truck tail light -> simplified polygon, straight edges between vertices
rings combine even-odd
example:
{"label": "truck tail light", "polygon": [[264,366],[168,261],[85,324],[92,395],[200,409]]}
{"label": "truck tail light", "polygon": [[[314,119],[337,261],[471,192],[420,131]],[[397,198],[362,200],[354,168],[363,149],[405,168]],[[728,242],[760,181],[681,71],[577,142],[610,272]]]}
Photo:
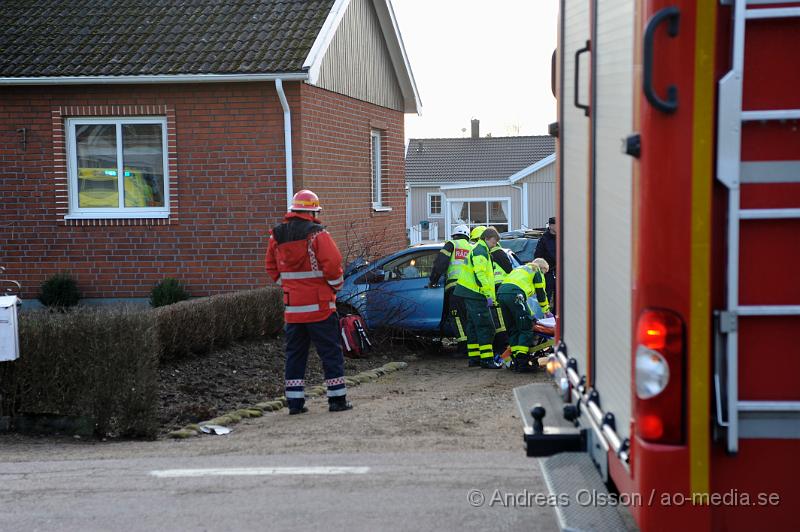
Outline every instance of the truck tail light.
{"label": "truck tail light", "polygon": [[682,444],[684,436],[683,432],[685,403],[684,361],[685,357],[683,321],[678,314],[667,310],[649,310],[642,311],[637,324],[637,344],[634,363],[635,369],[635,424],[637,434],[646,441],[665,444]]}

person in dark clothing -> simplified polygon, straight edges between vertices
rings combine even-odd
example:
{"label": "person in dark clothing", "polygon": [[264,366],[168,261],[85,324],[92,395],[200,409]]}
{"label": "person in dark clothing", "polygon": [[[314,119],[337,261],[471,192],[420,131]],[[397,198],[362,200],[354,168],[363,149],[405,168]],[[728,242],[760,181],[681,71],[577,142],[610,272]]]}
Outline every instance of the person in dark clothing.
{"label": "person in dark clothing", "polygon": [[534,258],[542,258],[546,260],[549,266],[549,270],[545,276],[547,296],[551,308],[551,312],[555,312],[556,300],[555,301],[556,275],[557,266],[556,261],[556,238],[557,230],[556,217],[550,217],[548,221],[547,231],[538,241],[534,254]]}
{"label": "person in dark clothing", "polygon": [[445,280],[444,300],[440,325],[440,334],[444,337],[444,329],[448,319],[457,335],[459,351],[466,354],[466,333],[464,320],[465,316],[463,304],[458,297],[453,295],[460,274],[472,246],[469,241],[469,230],[467,226],[462,224],[455,227],[452,235],[452,239],[446,242],[435,259],[432,271],[429,278],[429,288],[433,288],[438,285],[439,280],[444,276]]}

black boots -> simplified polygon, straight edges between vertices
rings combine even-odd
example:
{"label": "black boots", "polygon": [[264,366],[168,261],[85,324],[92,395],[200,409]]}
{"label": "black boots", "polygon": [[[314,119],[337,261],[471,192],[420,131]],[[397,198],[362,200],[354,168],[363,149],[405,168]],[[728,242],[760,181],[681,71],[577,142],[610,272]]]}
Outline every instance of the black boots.
{"label": "black boots", "polygon": [[469,357],[468,362],[468,367],[472,368],[473,367],[479,367],[481,366],[481,362],[479,358],[480,357],[472,356],[474,357]]}
{"label": "black boots", "polygon": [[329,397],[329,412],[337,412],[349,410],[353,408],[352,404],[347,401],[345,396],[338,397]]}
{"label": "black boots", "polygon": [[308,408],[304,406],[300,407],[294,408],[289,408],[289,415],[296,415],[308,412]]}

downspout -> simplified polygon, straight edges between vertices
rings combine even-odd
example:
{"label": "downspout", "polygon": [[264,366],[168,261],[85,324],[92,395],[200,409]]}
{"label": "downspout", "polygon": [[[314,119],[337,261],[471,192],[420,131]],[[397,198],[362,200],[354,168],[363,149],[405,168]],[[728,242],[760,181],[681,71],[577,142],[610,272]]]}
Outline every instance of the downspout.
{"label": "downspout", "polygon": [[530,228],[529,217],[529,204],[528,183],[523,181],[522,190],[522,204],[523,214],[522,219],[523,229],[527,229]]}
{"label": "downspout", "polygon": [[528,217],[528,206],[527,183],[523,182],[523,186],[515,185],[509,185],[514,189],[518,190],[520,194],[520,204],[521,216],[520,221],[521,225],[520,229],[528,229]]}
{"label": "downspout", "polygon": [[284,125],[285,156],[286,166],[286,180],[287,210],[291,205],[294,192],[293,177],[292,139],[291,117],[291,113],[283,87],[282,78],[275,78],[276,89],[283,109]]}

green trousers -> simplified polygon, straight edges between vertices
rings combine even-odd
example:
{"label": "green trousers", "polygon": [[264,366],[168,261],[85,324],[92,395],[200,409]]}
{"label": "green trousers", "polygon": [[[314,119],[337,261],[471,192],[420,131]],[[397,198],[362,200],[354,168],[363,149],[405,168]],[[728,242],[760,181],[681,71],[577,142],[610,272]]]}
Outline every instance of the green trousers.
{"label": "green trousers", "polygon": [[512,288],[508,285],[503,285],[498,296],[501,309],[505,317],[505,322],[509,338],[509,344],[514,358],[521,354],[529,353],[534,335],[532,314],[527,302],[524,292],[520,289]]}
{"label": "green trousers", "polygon": [[492,346],[495,333],[495,326],[491,314],[491,309],[487,307],[485,299],[480,299],[462,298],[466,308],[467,318],[466,328],[468,353],[470,357],[480,356],[481,359],[493,358],[494,355]]}

